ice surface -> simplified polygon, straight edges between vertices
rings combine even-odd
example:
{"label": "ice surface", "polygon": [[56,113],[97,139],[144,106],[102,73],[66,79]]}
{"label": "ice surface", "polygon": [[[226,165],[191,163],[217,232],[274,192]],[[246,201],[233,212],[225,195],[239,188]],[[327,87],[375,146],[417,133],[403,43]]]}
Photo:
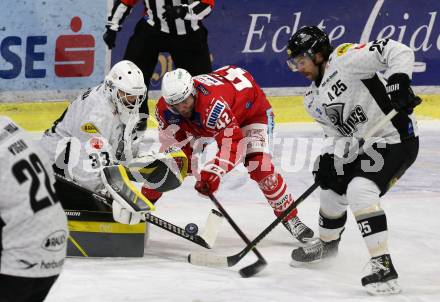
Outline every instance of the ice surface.
{"label": "ice surface", "polygon": [[[253,278],[243,279],[237,274],[240,268],[257,260],[251,252],[234,267],[225,269],[199,267],[186,263],[187,256],[190,252],[204,249],[153,226],[144,257],[139,259],[67,259],[63,272],[48,297],[48,302],[89,301],[181,301],[186,302],[241,301],[263,302],[280,301],[440,301],[440,176],[440,122],[422,121],[421,125],[421,141],[419,157],[415,163],[383,199],[382,205],[387,214],[389,228],[390,248],[403,293],[392,297],[372,297],[367,295],[360,283],[364,268],[369,259],[367,251],[352,215],[348,219],[346,230],[340,245],[340,253],[333,261],[296,268],[289,266],[291,250],[298,245],[282,226],[278,226],[257,246],[269,263],[265,270]],[[309,170],[312,147],[320,135],[319,129],[309,124],[293,124],[278,126],[276,138],[280,142],[275,149],[275,162],[278,169],[283,166],[282,172],[293,195],[298,196],[313,183]],[[225,179],[217,196],[229,213],[251,240],[274,220],[273,213],[255,184],[241,168],[233,172]],[[194,192],[194,179],[188,178],[181,188],[167,194],[159,201],[156,215],[182,226],[192,221],[202,228],[212,204]],[[225,221],[213,252],[223,255],[233,255],[246,245]],[[319,202],[317,191],[299,206],[300,218],[316,231]],[[290,148],[282,146],[290,144]]]}

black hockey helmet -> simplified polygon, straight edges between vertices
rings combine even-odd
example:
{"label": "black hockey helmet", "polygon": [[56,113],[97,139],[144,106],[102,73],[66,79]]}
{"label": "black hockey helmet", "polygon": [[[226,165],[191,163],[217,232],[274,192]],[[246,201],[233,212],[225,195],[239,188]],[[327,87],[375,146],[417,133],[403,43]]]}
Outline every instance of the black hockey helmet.
{"label": "black hockey helmet", "polygon": [[325,59],[327,60],[333,50],[333,48],[330,43],[328,36],[325,32],[316,26],[305,26],[300,29],[292,35],[288,42],[287,49],[289,59],[292,59],[299,55],[306,54],[313,58],[316,53],[322,53]]}

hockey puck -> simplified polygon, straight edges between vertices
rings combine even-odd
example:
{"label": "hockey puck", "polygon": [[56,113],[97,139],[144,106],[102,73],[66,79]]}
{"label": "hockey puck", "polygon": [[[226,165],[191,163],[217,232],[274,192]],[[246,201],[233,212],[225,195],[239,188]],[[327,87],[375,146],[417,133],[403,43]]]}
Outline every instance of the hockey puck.
{"label": "hockey puck", "polygon": [[198,232],[198,226],[194,223],[190,223],[185,226],[185,232],[189,235],[196,235]]}

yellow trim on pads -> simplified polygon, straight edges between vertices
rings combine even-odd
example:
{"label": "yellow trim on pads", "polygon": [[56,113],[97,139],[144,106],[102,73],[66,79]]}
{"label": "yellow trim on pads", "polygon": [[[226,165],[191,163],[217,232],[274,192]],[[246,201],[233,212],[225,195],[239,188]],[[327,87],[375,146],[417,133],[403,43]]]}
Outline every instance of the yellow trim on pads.
{"label": "yellow trim on pads", "polygon": [[[118,165],[118,169],[120,173],[125,184],[129,187],[132,192],[134,192],[138,199],[139,198],[140,199],[149,207],[150,211],[152,211],[156,210],[155,206],[136,188],[130,180],[125,169],[126,169],[124,166],[120,165]],[[137,199],[134,202],[136,205]]]}
{"label": "yellow trim on pads", "polygon": [[68,227],[71,232],[80,232],[103,233],[126,234],[141,234],[145,233],[146,225],[145,223],[141,223],[134,225],[126,225],[114,222],[83,221],[77,221],[71,220],[73,221],[68,221]]}
{"label": "yellow trim on pads", "polygon": [[76,240],[71,236],[69,236],[69,239],[72,243],[80,252],[84,257],[88,257],[88,255]]}

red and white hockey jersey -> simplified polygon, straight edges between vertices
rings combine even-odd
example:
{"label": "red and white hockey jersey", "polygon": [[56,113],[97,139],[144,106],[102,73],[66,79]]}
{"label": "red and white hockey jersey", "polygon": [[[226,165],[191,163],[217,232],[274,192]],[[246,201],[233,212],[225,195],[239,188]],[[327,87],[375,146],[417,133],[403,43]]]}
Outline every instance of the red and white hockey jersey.
{"label": "red and white hockey jersey", "polygon": [[196,92],[194,112],[191,119],[185,119],[176,111],[171,108],[165,101],[163,97],[159,99],[156,110],[156,118],[159,124],[160,140],[163,146],[176,145],[182,148],[188,157],[191,158],[192,150],[201,150],[207,138],[214,138],[219,146],[219,150],[214,161],[228,172],[239,162],[243,155],[245,144],[241,143],[243,136],[241,128],[247,125],[257,123],[267,124],[267,115],[271,107],[265,95],[250,73],[240,68],[233,66],[226,66],[214,72],[194,77]]}

